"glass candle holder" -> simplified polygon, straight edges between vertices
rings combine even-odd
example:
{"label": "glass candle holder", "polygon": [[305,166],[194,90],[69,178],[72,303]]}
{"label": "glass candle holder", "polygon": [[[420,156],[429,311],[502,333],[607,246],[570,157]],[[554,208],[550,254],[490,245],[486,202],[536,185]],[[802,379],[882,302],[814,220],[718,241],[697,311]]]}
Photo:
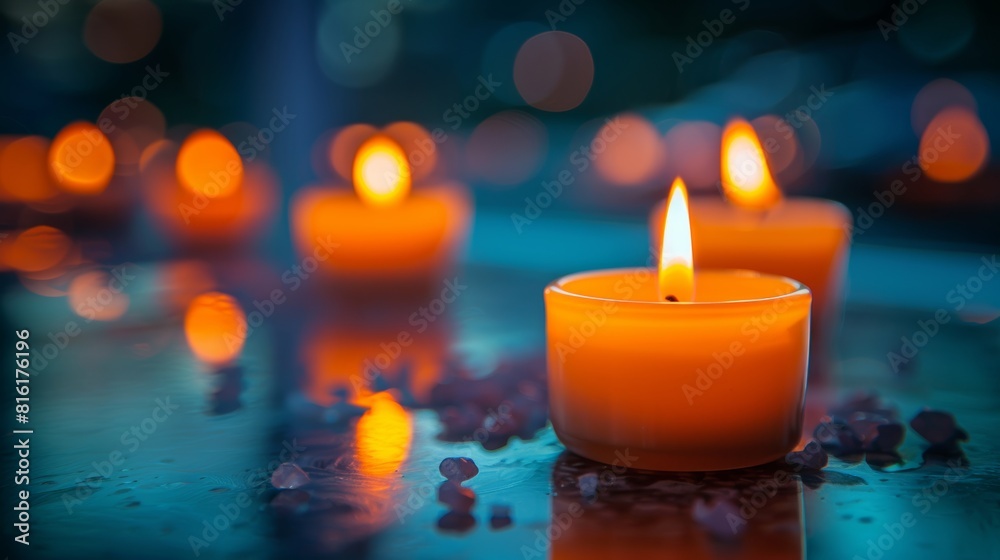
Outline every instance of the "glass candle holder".
{"label": "glass candle holder", "polygon": [[571,275],[551,283],[545,291],[551,422],[559,438],[569,450],[585,457],[610,464],[625,454],[634,459],[633,468],[673,471],[704,471],[733,469],[766,463],[780,458],[793,449],[800,439],[809,354],[811,292],[797,280],[745,271],[700,271],[695,274],[695,299],[691,302],[659,301],[655,270],[639,268],[597,271]]}

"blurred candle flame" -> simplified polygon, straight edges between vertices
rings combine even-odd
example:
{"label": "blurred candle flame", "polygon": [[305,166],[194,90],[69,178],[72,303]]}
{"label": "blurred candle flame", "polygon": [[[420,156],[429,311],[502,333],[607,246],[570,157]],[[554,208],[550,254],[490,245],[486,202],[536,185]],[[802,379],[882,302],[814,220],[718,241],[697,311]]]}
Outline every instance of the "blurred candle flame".
{"label": "blurred candle flame", "polygon": [[990,144],[986,129],[975,112],[964,107],[957,106],[946,108],[935,116],[921,135],[919,165],[932,180],[948,183],[957,183],[969,180],[983,170],[989,158]]}
{"label": "blurred candle flame", "polygon": [[184,329],[188,344],[194,354],[203,361],[212,365],[224,365],[233,361],[240,353],[243,347],[247,330],[246,316],[239,304],[232,296],[219,292],[208,292],[195,297],[188,307],[185,319]]}
{"label": "blurred candle flame", "polygon": [[396,142],[383,135],[377,135],[367,140],[359,149],[355,161],[353,171],[354,188],[362,201],[372,206],[392,206],[400,203],[407,195],[411,186],[410,170],[404,151]]}
{"label": "blurred candle flame", "polygon": [[220,133],[209,129],[201,129],[190,135],[181,145],[176,162],[176,172],[179,182],[192,193],[204,195],[210,198],[227,197],[237,192],[243,183],[244,169],[243,163],[233,144]]}
{"label": "blurred candle flame", "polygon": [[115,155],[110,141],[97,126],[87,122],[81,121],[72,123],[63,128],[51,143],[48,158],[50,171],[62,189],[75,194],[94,195],[103,192],[110,182],[115,169]]}
{"label": "blurred candle flame", "polygon": [[356,426],[357,458],[362,472],[374,476],[386,476],[395,473],[409,455],[412,438],[412,421],[409,413],[386,392],[380,392],[359,401],[371,407],[358,421]]}
{"label": "blurred candle flame", "polygon": [[722,137],[721,182],[727,199],[738,206],[750,209],[762,210],[775,206],[781,199],[781,192],[777,187],[770,172],[763,148],[752,125],[743,119],[734,119],[725,127]]}
{"label": "blurred candle flame", "polygon": [[669,194],[660,255],[658,280],[659,296],[661,301],[672,301],[691,302],[694,298],[693,253],[687,191],[684,182],[679,177],[674,180]]}

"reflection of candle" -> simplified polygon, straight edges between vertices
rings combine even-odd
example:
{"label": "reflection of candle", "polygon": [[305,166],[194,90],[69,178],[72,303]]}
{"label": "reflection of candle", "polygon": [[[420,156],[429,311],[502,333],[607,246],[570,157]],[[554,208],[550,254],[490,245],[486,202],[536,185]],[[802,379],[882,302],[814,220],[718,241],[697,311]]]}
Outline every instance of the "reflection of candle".
{"label": "reflection of candle", "polygon": [[[722,183],[729,202],[718,199],[703,198],[691,200],[691,220],[695,259],[703,266],[715,268],[742,268],[794,278],[807,286],[815,297],[813,339],[820,339],[820,347],[813,343],[814,351],[825,347],[830,324],[838,312],[845,266],[849,251],[851,215],[842,205],[828,200],[799,198],[784,201],[769,172],[763,150],[751,125],[741,119],[728,124],[723,134]],[[650,233],[654,247],[658,245],[663,226],[665,203],[658,206],[651,216]]]}
{"label": "reflection of candle", "polygon": [[679,179],[672,186],[664,233],[666,249],[661,254],[658,277],[648,269],[619,269],[575,274],[556,281],[545,289],[551,417],[556,434],[570,450],[589,458],[612,464],[624,450],[637,457],[634,467],[661,470],[720,470],[765,463],[784,456],[799,440],[808,356],[810,292],[794,280],[744,271],[711,271],[694,274],[687,218],[687,195]]}
{"label": "reflection of candle", "polygon": [[199,360],[214,366],[221,366],[231,363],[239,356],[243,346],[247,329],[246,316],[239,304],[232,296],[218,292],[210,292],[198,296],[190,303],[185,316],[184,328],[189,347]]}
{"label": "reflection of candle", "polygon": [[[411,181],[409,167],[401,148],[386,136],[374,136],[359,149],[354,168],[354,194],[347,189],[311,188],[298,192],[292,203],[291,216],[294,240],[301,255],[310,257],[316,255],[320,269],[336,277],[348,279],[387,279],[405,277],[425,277],[439,273],[451,264],[456,251],[464,240],[469,220],[469,201],[465,189],[456,183],[421,187],[410,192]],[[327,247],[334,248],[329,256],[324,250],[320,259],[317,250]]]}
{"label": "reflection of candle", "polygon": [[[803,493],[801,485],[789,472],[766,467],[719,473],[674,473],[667,477],[622,469],[622,465],[600,466],[565,452],[553,465],[552,482],[550,543],[543,540],[531,543],[542,558],[548,545],[552,545],[550,557],[555,560],[604,560],[608,558],[677,558],[688,560],[727,558],[731,560],[799,560],[804,558]],[[580,490],[580,476],[593,475],[597,484],[593,497]]]}
{"label": "reflection of candle", "polygon": [[306,368],[304,389],[310,400],[321,406],[330,406],[338,400],[336,395],[342,391],[350,402],[360,404],[380,388],[387,385],[404,390],[416,404],[426,405],[430,401],[432,388],[439,383],[448,357],[449,328],[442,319],[426,332],[418,332],[384,316],[379,317],[386,324],[375,326],[358,317],[341,315],[341,320],[324,325],[305,337],[301,358]]}

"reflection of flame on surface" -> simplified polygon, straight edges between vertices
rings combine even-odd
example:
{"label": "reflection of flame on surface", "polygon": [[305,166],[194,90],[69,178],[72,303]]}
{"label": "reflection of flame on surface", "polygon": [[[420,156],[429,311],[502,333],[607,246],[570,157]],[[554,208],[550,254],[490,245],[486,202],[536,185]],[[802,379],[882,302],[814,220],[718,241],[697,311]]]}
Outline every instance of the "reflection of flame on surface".
{"label": "reflection of flame on surface", "polygon": [[348,403],[361,404],[374,392],[372,387],[389,385],[404,391],[418,403],[429,403],[432,388],[440,382],[444,369],[442,365],[448,353],[449,338],[446,323],[438,321],[432,329],[411,338],[410,344],[400,348],[399,353],[390,355],[385,348],[397,344],[400,327],[389,327],[372,329],[362,328],[351,322],[334,323],[311,332],[304,339],[301,358],[307,372],[303,389],[309,400],[320,406],[331,406],[339,400],[338,394],[345,392]]}
{"label": "reflection of flame on surface", "polygon": [[360,147],[355,160],[353,175],[354,179],[354,187],[359,197],[366,203],[373,206],[391,206],[399,203],[406,198],[411,186],[410,170],[404,152],[396,142],[386,136],[375,136],[368,140]]}
{"label": "reflection of flame on surface", "polygon": [[687,302],[694,301],[693,255],[690,220],[686,188],[683,181],[678,176],[672,184],[667,204],[660,255],[658,281],[660,301],[665,300]]}
{"label": "reflection of flame on surface", "polygon": [[197,296],[191,302],[186,313],[184,329],[189,346],[198,358],[210,364],[217,365],[227,364],[239,356],[243,346],[247,329],[246,316],[239,304],[232,296],[219,292],[211,292]]}
{"label": "reflection of flame on surface", "polygon": [[380,392],[358,401],[371,407],[358,421],[356,431],[357,457],[362,473],[375,476],[383,476],[393,474],[408,457],[412,438],[412,420],[409,413],[386,392]]}
{"label": "reflection of flame on surface", "polygon": [[754,129],[749,123],[741,119],[735,119],[729,123],[723,131],[722,142],[721,174],[723,189],[727,198],[734,204],[741,207],[760,210],[770,208],[780,201],[781,193],[774,182],[762,147]]}
{"label": "reflection of flame on surface", "polygon": [[110,275],[104,271],[93,270],[77,275],[70,284],[68,291],[68,296],[70,307],[77,315],[88,320],[113,321],[121,317],[128,310],[130,301],[128,296],[122,292],[123,286],[115,286]]}

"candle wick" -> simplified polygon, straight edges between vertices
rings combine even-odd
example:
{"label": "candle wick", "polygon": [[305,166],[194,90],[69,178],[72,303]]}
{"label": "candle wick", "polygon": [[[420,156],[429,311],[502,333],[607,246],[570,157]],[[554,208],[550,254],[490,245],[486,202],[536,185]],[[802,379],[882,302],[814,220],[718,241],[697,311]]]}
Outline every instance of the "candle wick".
{"label": "candle wick", "polygon": [[671,302],[677,302],[679,301],[677,297],[671,294],[671,295],[666,296],[665,300]]}

